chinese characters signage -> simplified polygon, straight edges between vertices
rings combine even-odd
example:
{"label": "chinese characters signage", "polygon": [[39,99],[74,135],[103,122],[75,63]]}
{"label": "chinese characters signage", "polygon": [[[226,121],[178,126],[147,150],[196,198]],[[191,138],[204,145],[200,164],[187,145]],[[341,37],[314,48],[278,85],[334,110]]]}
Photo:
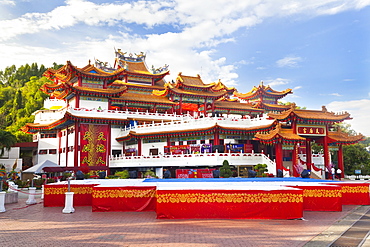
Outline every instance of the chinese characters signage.
{"label": "chinese characters signage", "polygon": [[324,136],[326,135],[326,131],[325,126],[309,125],[297,125],[297,134],[299,135],[316,136]]}
{"label": "chinese characters signage", "polygon": [[106,125],[81,124],[81,156],[80,154],[81,160],[81,166],[107,166],[107,155],[108,135],[109,127],[110,126]]}

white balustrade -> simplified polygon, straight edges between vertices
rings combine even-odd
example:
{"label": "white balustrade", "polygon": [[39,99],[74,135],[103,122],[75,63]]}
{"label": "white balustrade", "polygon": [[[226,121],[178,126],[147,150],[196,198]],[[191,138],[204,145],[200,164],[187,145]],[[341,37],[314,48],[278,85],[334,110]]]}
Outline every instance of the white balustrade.
{"label": "white balustrade", "polygon": [[198,154],[185,154],[163,155],[141,156],[122,156],[110,157],[109,168],[128,167],[156,167],[175,166],[180,167],[185,166],[189,167],[206,166],[221,166],[224,160],[228,160],[230,165],[246,165],[267,164],[267,168],[269,172],[275,174],[276,168],[276,163],[270,159],[263,153],[200,153]]}

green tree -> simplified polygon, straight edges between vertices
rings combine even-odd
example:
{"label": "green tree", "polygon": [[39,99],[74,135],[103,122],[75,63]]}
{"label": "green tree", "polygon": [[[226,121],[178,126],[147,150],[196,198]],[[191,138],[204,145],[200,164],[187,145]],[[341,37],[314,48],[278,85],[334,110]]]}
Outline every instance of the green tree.
{"label": "green tree", "polygon": [[3,156],[5,151],[5,150],[9,151],[12,145],[13,146],[16,142],[16,138],[12,133],[2,130],[0,130],[0,156]]}
{"label": "green tree", "polygon": [[257,172],[257,176],[261,177],[266,172],[268,172],[267,165],[265,164],[258,164],[254,166],[254,170]]}
{"label": "green tree", "polygon": [[231,167],[230,166],[228,161],[224,159],[222,167],[220,169],[220,177],[227,178],[231,177],[232,175]]}
{"label": "green tree", "polygon": [[355,170],[361,170],[363,175],[364,174],[370,174],[370,153],[366,151],[366,147],[363,143],[359,143],[355,144],[346,146],[343,147],[343,155],[345,170],[346,174],[353,175]]}

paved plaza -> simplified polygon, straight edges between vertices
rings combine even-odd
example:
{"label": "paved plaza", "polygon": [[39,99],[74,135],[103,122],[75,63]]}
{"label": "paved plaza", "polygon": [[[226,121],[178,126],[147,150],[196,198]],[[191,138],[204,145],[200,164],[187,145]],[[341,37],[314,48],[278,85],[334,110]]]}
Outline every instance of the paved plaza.
{"label": "paved plaza", "polygon": [[[20,193],[18,203],[6,204],[6,212],[0,213],[0,241],[2,246],[12,247],[31,246],[136,246],[200,246],[205,247],[238,246],[242,247],[249,246],[328,246],[337,239],[360,218],[369,211],[370,206],[343,206],[343,212],[304,212],[304,220],[247,220],[243,219],[221,220],[210,219],[200,220],[157,220],[155,212],[92,212],[91,207],[75,207],[75,212],[71,214],[62,214],[62,207],[43,207],[41,196],[36,197],[37,204],[31,205],[26,205],[27,196]],[[360,246],[370,246],[370,240],[362,241]],[[365,225],[369,230],[370,225]]]}

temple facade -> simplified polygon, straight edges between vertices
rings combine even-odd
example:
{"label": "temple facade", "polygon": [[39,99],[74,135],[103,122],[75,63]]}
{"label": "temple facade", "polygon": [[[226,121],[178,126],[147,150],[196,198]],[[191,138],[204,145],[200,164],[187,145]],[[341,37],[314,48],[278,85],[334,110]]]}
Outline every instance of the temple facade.
{"label": "temple facade", "polygon": [[[255,164],[267,164],[269,174],[276,175],[280,169],[287,176],[299,176],[303,169],[317,172],[333,167],[330,152],[337,152],[339,158],[334,165],[344,171],[342,146],[355,143],[363,139],[362,135],[350,136],[337,130],[334,125],[350,118],[349,113],[330,113],[324,107],[320,110],[308,110],[298,109],[294,104],[288,105],[279,104],[278,100],[292,93],[291,89],[276,91],[261,82],[258,86],[254,86],[250,92],[240,94],[235,88],[224,85],[221,81],[204,83],[200,75],[190,76],[179,73],[175,81],[166,82],[165,77],[169,74],[168,65],[158,68],[148,68],[145,62],[145,53],[127,54],[118,49],[113,69],[99,60],[82,68],[75,67],[70,61],[58,70],[48,69],[44,74],[50,81],[40,89],[51,96],[45,103],[46,110],[35,111],[35,121],[24,126],[23,131],[33,134],[33,140],[39,144],[35,163],[40,163],[49,160],[58,164],[68,170],[77,170],[83,167],[93,170],[106,170],[110,173],[126,169],[131,172],[132,177],[141,177],[146,170],[153,170],[161,178],[165,168],[171,170],[173,177],[180,177],[181,170],[196,177],[202,177],[195,170],[217,169],[227,159],[235,172],[235,176],[248,176],[248,172]],[[322,154],[312,154],[311,148],[312,142],[322,146]],[[203,177],[210,175],[205,172]]]}

